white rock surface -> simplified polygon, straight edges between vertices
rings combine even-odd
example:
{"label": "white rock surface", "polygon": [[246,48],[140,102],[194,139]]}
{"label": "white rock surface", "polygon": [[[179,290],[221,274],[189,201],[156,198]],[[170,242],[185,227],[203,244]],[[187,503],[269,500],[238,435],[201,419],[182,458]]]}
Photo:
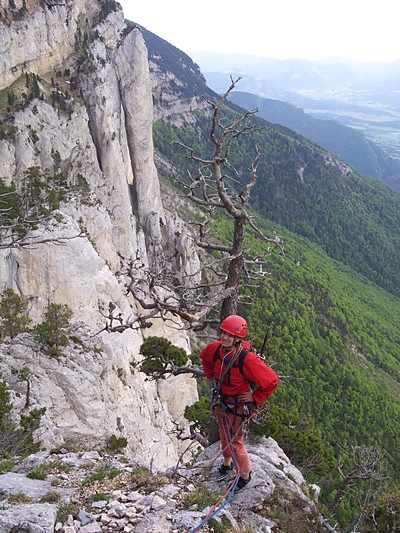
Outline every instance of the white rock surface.
{"label": "white rock surface", "polygon": [[[49,302],[65,304],[71,308],[77,337],[84,336],[85,347],[72,347],[58,360],[42,354],[29,336],[24,335],[9,346],[1,346],[0,369],[12,390],[16,421],[26,406],[26,385],[13,378],[25,365],[31,371],[29,408],[47,408],[37,435],[48,447],[73,439],[103,443],[113,434],[128,438],[130,452],[147,464],[166,466],[176,461],[184,448],[172,434],[172,420],[182,420],[185,406],[197,400],[196,380],[183,376],[161,383],[149,382],[133,365],[140,360],[139,349],[146,335],[166,336],[173,343],[190,351],[188,336],[157,318],[147,330],[130,329],[121,334],[97,333],[105,327],[110,302],[124,321],[130,321],[144,312],[126,292],[128,262],[138,259],[137,278],[144,279],[147,267],[156,268],[163,258],[173,256],[180,275],[198,273],[199,263],[189,234],[177,216],[164,212],[153,154],[152,129],[153,113],[150,75],[145,44],[138,29],[123,37],[124,17],[119,6],[98,24],[102,3],[90,0],[64,0],[51,7],[47,2],[29,1],[27,15],[18,18],[6,0],[0,2],[0,85],[4,89],[26,72],[38,74],[44,91],[46,81],[68,68],[74,70],[76,63],[75,41],[78,33],[87,31],[92,38],[88,46],[86,64],[79,69],[79,91],[72,101],[72,112],[67,113],[53,107],[48,97],[34,100],[24,109],[13,114],[13,124],[18,130],[17,136],[0,141],[1,178],[20,187],[27,169],[36,166],[48,177],[54,173],[55,154],[59,155],[61,170],[75,190],[61,206],[53,219],[30,233],[31,246],[0,250],[0,290],[11,288],[29,302],[29,315],[34,324],[39,323]],[[88,185],[91,193],[77,186],[82,176]]]}

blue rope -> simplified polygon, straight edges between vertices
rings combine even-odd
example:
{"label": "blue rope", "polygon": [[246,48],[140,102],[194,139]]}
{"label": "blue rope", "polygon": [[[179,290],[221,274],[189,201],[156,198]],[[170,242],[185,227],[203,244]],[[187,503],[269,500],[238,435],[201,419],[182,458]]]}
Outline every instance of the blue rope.
{"label": "blue rope", "polygon": [[[200,524],[190,531],[190,533],[194,533],[203,527],[207,523],[211,520],[211,518],[219,512],[228,504],[232,497],[235,491],[240,476],[241,475],[237,474],[235,482],[229,493],[228,498],[219,506],[215,509],[213,513],[204,520]],[[229,442],[234,462],[236,469],[238,469],[238,465],[235,452],[233,447],[230,429],[229,429],[227,417],[223,416],[224,422],[226,426],[227,433],[229,437]],[[226,408],[225,403],[220,403],[223,414],[226,412]]]}
{"label": "blue rope", "polygon": [[238,474],[234,485],[229,494],[228,498],[206,519],[194,529],[189,533],[194,533],[204,526],[213,516],[219,512],[228,504],[231,499],[237,485],[240,476]]}

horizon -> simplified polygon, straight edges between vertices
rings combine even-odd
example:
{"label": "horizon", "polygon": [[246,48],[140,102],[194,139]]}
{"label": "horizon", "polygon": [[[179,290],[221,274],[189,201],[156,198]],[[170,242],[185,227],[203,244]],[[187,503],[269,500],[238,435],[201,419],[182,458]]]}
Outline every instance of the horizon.
{"label": "horizon", "polygon": [[345,57],[326,57],[319,59],[305,59],[307,58],[293,56],[285,58],[281,58],[269,56],[263,56],[254,54],[238,52],[219,52],[203,50],[195,50],[185,51],[181,50],[189,56],[192,54],[198,55],[205,54],[223,56],[247,57],[278,61],[300,61],[320,63],[346,63],[350,64],[361,63],[399,63],[400,59],[387,60],[379,59],[374,60],[362,59],[352,59]]}

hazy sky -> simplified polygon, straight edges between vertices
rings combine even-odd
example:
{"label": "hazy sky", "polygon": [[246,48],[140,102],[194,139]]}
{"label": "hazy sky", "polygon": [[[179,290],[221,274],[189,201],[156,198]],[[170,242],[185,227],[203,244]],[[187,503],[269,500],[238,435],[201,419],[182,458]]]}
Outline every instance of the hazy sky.
{"label": "hazy sky", "polygon": [[200,0],[196,2],[184,0],[120,0],[126,18],[138,23],[188,54],[194,51],[233,52],[281,59],[290,58],[319,59],[338,57],[360,60],[387,60],[400,60],[398,0],[377,0],[370,2],[363,0],[246,0],[237,4],[226,0]]}

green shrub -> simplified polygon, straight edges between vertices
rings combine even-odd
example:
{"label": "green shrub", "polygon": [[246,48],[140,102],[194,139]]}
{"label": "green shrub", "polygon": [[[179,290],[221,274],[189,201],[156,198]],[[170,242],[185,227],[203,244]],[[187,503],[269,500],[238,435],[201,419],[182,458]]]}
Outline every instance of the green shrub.
{"label": "green shrub", "polygon": [[194,505],[201,510],[207,507],[210,507],[216,504],[220,499],[221,495],[215,492],[210,491],[209,489],[204,486],[200,486],[195,492],[186,493],[182,500],[183,507],[187,509]]}
{"label": "green shrub", "polygon": [[102,493],[97,493],[93,495],[92,500],[94,502],[100,501],[104,501],[108,500],[109,496],[108,494],[104,493],[100,492]]}
{"label": "green shrub", "polygon": [[27,302],[25,301],[10,288],[3,291],[0,300],[0,339],[13,338],[20,333],[29,330],[28,326],[31,320],[27,315]]}
{"label": "green shrub", "polygon": [[[222,515],[220,519],[220,522],[215,519],[216,518],[211,518],[208,523],[214,533],[230,533],[235,530],[232,525],[230,521],[226,515]],[[254,532],[253,531],[252,529],[247,529],[245,530],[241,530],[242,533],[246,533],[246,531],[250,533]]]}
{"label": "green shrub", "polygon": [[116,437],[113,433],[109,439],[107,445],[107,450],[111,452],[115,452],[127,447],[128,442],[126,438],[122,437]]}
{"label": "green shrub", "polygon": [[378,501],[370,505],[368,509],[362,525],[360,531],[364,533],[375,532],[390,532],[398,531],[398,525],[400,521],[400,491],[397,487],[393,487],[387,492],[379,496]]}
{"label": "green shrub", "polygon": [[[303,416],[299,416],[295,413],[271,403],[269,405],[268,416],[265,423],[251,426],[252,431],[259,435],[270,436],[276,440],[283,449],[291,461],[303,470],[303,473],[326,474],[335,470],[336,462],[331,450],[326,445],[315,429],[311,421]],[[312,457],[312,461],[308,460]]]}
{"label": "green shrub", "polygon": [[50,472],[68,472],[73,468],[69,465],[66,465],[58,461],[52,461],[50,462],[41,464],[37,467],[33,468],[27,475],[28,478],[39,480],[45,480],[47,476]]}
{"label": "green shrub", "polygon": [[153,379],[159,378],[172,371],[174,367],[184,366],[188,360],[188,355],[184,350],[173,345],[168,339],[155,336],[150,336],[142,343],[140,350],[140,354],[144,356],[144,360],[140,366],[140,370]]}
{"label": "green shrub", "polygon": [[0,474],[3,474],[9,472],[12,468],[14,464],[14,461],[11,459],[2,459],[4,460],[0,460]]}
{"label": "green shrub", "polygon": [[[12,408],[12,405],[10,401],[10,394],[7,387],[7,383],[4,381],[0,381],[0,431],[3,431],[10,424],[8,416]],[[0,378],[2,375],[0,372]]]}
{"label": "green shrub", "polygon": [[33,409],[26,415],[21,415],[20,422],[21,426],[27,434],[31,434],[37,429],[39,428],[41,416],[45,413],[46,409],[45,407],[38,409]]}
{"label": "green shrub", "polygon": [[209,426],[212,418],[210,408],[210,401],[208,396],[202,396],[198,401],[191,405],[185,407],[184,415],[186,419],[194,424],[194,429],[200,432],[204,436],[208,436]]}
{"label": "green shrub", "polygon": [[152,474],[148,468],[144,467],[139,467],[132,471],[131,476],[131,481],[133,485],[136,489],[140,488],[142,490],[147,493],[153,492],[162,486],[168,483],[168,479],[164,476],[157,474]]}
{"label": "green shrub", "polygon": [[40,503],[57,503],[61,501],[61,494],[57,491],[53,490],[49,490],[44,494],[40,500]]}
{"label": "green shrub", "polygon": [[58,507],[57,517],[57,521],[63,523],[67,520],[68,516],[71,515],[74,517],[78,516],[79,511],[78,507],[75,504],[67,502],[61,502],[59,506]]}
{"label": "green shrub", "polygon": [[121,470],[111,467],[108,465],[102,465],[95,471],[91,474],[82,482],[82,486],[87,486],[92,484],[98,481],[103,481],[107,478],[109,479],[113,479],[120,474],[121,474]]}
{"label": "green shrub", "polygon": [[[0,120],[0,140],[13,139],[14,139],[18,131],[17,127],[11,125],[7,125],[3,120]],[[13,100],[13,95],[11,91],[10,93],[9,100]]]}
{"label": "green shrub", "polygon": [[21,425],[22,429],[18,429],[9,418],[9,414],[12,408],[10,400],[10,394],[7,388],[6,382],[0,380],[0,456],[8,460],[8,453],[24,455],[37,452],[40,445],[34,441],[32,433],[39,427],[40,419],[46,408],[38,409],[34,409],[25,416],[21,416]]}
{"label": "green shrub", "polygon": [[9,493],[7,497],[8,502],[11,504],[16,504],[14,505],[23,504],[28,504],[32,502],[31,498],[26,495],[22,492],[18,492],[16,493]]}
{"label": "green shrub", "polygon": [[49,303],[44,316],[44,321],[34,327],[34,335],[36,339],[48,355],[58,358],[62,355],[62,349],[68,345],[70,338],[72,328],[70,322],[72,315],[72,311],[67,305],[61,304]]}

